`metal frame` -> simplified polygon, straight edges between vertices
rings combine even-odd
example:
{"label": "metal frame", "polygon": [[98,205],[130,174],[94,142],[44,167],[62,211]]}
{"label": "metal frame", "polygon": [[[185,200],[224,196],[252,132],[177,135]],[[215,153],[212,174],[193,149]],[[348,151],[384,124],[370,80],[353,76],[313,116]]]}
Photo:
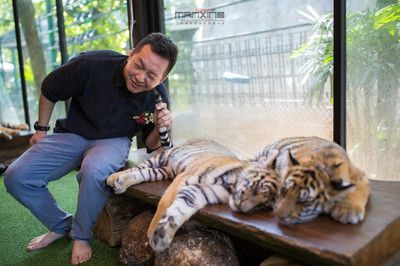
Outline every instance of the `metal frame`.
{"label": "metal frame", "polygon": [[128,0],[127,3],[128,20],[129,38],[129,48],[132,49],[133,49],[134,45],[133,40],[133,30],[135,22],[134,18],[134,14],[133,10],[132,1],[130,1]]}
{"label": "metal frame", "polygon": [[[61,55],[61,64],[63,64],[67,62],[69,57],[66,42],[66,38],[64,20],[63,10],[64,12],[62,0],[56,0],[56,5],[57,25],[60,51]],[[65,102],[65,106],[66,114],[69,112],[70,100],[66,100]]]}
{"label": "metal frame", "polygon": [[345,149],[346,149],[346,0],[334,0],[334,46],[333,51],[334,49],[333,86],[333,94],[334,98],[333,111],[333,140]]}
{"label": "metal frame", "polygon": [[21,86],[23,101],[25,119],[25,123],[31,128],[29,109],[27,98],[27,92],[24,68],[23,55],[21,38],[21,34],[19,22],[19,17],[17,4],[17,0],[13,0],[12,2],[13,8],[13,12],[15,28],[16,40],[17,45],[18,57],[20,76]]}
{"label": "metal frame", "polygon": [[134,21],[133,25],[132,36],[133,44],[135,45],[144,37],[151,32],[165,32],[165,26],[164,22],[161,22],[161,19],[164,18],[163,9],[163,1],[159,0],[145,1],[147,0],[128,0],[128,7],[131,7],[133,11],[133,17]]}
{"label": "metal frame", "polygon": [[57,23],[59,42],[59,44],[61,56],[61,64],[62,64],[66,63],[69,57],[68,54],[66,42],[66,37],[65,32],[64,21],[63,10],[64,12],[62,0],[56,0],[56,7]]}

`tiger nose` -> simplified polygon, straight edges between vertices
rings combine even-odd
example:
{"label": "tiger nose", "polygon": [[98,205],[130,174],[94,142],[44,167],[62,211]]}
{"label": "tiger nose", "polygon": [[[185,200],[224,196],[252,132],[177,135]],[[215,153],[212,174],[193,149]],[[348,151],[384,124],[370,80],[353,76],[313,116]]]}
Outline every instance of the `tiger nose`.
{"label": "tiger nose", "polygon": [[243,212],[243,199],[241,197],[243,194],[243,192],[239,192],[235,194],[232,200],[232,204],[231,205],[235,211],[239,211]]}
{"label": "tiger nose", "polygon": [[233,193],[229,198],[229,205],[232,210],[237,212],[239,211],[236,205],[236,203],[235,198]]}
{"label": "tiger nose", "polygon": [[274,208],[274,213],[279,219],[283,219],[287,218],[291,216],[291,210],[288,204],[287,200],[281,200],[279,201],[278,201]]}
{"label": "tiger nose", "polygon": [[283,224],[288,225],[293,224],[293,220],[289,217],[288,216],[286,217],[278,217],[278,222]]}

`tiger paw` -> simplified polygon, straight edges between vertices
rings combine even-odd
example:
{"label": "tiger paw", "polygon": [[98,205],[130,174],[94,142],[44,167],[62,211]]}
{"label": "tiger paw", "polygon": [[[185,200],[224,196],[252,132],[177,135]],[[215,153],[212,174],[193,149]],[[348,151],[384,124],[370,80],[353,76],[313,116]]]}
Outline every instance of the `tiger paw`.
{"label": "tiger paw", "polygon": [[109,176],[106,181],[107,181],[107,185],[108,185],[113,188],[115,193],[118,194],[120,194],[126,191],[127,188],[131,185],[128,181],[130,177],[130,174],[122,172],[118,172]]}
{"label": "tiger paw", "polygon": [[157,228],[152,237],[150,241],[150,244],[154,251],[159,252],[163,251],[167,248],[168,248],[172,241],[173,240],[169,237],[164,228]]}
{"label": "tiger paw", "polygon": [[365,216],[365,208],[361,206],[353,205],[346,203],[344,203],[338,202],[331,211],[330,214],[334,219],[340,222],[345,224],[347,223],[356,224],[363,220]]}
{"label": "tiger paw", "polygon": [[169,218],[163,218],[158,225],[152,236],[150,240],[150,244],[154,251],[159,252],[163,251],[164,250],[169,247],[173,239],[175,232],[174,228],[178,227],[174,224],[173,220],[174,220],[172,216],[167,217]]}

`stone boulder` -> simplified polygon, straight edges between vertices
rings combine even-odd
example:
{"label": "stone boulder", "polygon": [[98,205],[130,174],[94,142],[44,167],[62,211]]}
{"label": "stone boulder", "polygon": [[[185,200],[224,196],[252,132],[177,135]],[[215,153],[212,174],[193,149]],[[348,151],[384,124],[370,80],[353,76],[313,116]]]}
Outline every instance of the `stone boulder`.
{"label": "stone boulder", "polygon": [[147,236],[147,230],[149,226],[154,214],[150,211],[145,211],[132,219],[122,234],[121,247],[119,251],[119,261],[121,265],[154,265],[154,252],[149,244]]}
{"label": "stone boulder", "polygon": [[240,265],[232,243],[228,236],[215,230],[209,230],[198,223],[193,221],[187,221],[184,225],[177,233],[170,247],[166,250],[160,253],[156,253],[155,261],[154,265],[158,266],[165,265],[226,265],[233,266]]}

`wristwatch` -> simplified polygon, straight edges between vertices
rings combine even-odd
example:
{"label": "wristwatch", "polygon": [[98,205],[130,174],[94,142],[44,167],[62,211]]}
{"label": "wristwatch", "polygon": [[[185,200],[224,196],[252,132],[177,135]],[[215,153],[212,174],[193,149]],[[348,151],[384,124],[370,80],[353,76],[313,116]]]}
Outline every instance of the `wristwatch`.
{"label": "wristwatch", "polygon": [[38,121],[37,120],[34,124],[34,129],[38,131],[49,131],[50,127],[48,126],[42,126],[38,125]]}

